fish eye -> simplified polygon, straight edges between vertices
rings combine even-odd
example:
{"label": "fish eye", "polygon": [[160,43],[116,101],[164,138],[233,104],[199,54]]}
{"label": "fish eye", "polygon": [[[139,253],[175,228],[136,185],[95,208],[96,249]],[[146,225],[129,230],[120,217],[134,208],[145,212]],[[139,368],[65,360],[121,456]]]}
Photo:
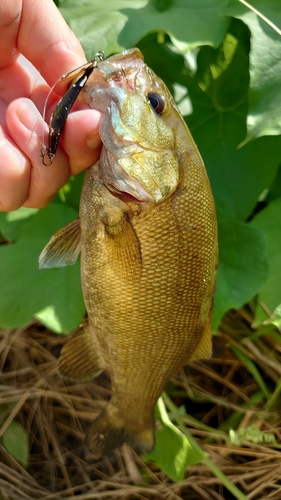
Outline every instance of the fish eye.
{"label": "fish eye", "polygon": [[165,112],[166,105],[165,98],[161,95],[157,93],[153,92],[149,92],[146,97],[149,103],[154,110],[157,114],[163,114],[164,110]]}

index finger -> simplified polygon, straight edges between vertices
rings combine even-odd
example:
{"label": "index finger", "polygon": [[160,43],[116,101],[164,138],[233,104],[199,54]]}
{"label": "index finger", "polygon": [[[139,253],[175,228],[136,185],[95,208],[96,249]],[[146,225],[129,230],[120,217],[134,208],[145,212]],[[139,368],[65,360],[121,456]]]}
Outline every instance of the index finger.
{"label": "index finger", "polygon": [[0,37],[1,41],[0,62],[0,68],[8,66],[14,62],[20,52],[35,66],[49,84],[53,84],[61,75],[78,66],[85,62],[85,56],[82,48],[78,40],[66,23],[52,0],[45,0],[41,2],[37,0],[1,0],[0,5]]}

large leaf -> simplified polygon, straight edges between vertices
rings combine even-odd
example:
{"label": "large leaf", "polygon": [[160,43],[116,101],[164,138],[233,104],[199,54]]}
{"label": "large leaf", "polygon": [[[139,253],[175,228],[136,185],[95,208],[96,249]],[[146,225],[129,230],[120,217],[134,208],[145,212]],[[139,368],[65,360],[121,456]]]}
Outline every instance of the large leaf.
{"label": "large leaf", "polygon": [[107,55],[136,45],[144,36],[153,31],[163,31],[169,33],[174,43],[184,53],[194,47],[205,44],[216,46],[220,44],[227,30],[229,19],[224,13],[228,4],[227,0],[109,0],[102,2],[95,0],[61,0],[59,6],[61,12],[80,40],[88,58],[92,57],[97,50],[103,50]]}
{"label": "large leaf", "polygon": [[0,280],[1,284],[0,305],[0,324],[4,327],[14,327],[26,323],[37,313],[41,313],[41,319],[50,327],[57,331],[66,332],[76,327],[81,320],[85,310],[81,291],[79,266],[75,265],[60,269],[38,270],[38,258],[41,251],[55,231],[62,227],[77,216],[77,212],[71,208],[63,205],[57,205],[53,203],[35,215],[22,226],[21,235],[16,243],[12,245],[1,245],[0,250]]}
{"label": "large leaf", "polygon": [[96,51],[103,50],[107,56],[112,53],[122,51],[126,47],[118,42],[119,35],[127,20],[127,16],[118,10],[128,8],[137,9],[146,4],[147,0],[107,0],[103,2],[99,0],[61,0],[59,9],[71,28],[79,39],[84,49],[88,59],[92,58]]}
{"label": "large leaf", "polygon": [[259,197],[270,185],[275,176],[281,156],[281,137],[263,137],[247,144],[242,149],[238,148],[239,141],[243,139],[245,127],[245,118],[239,114],[237,109],[237,114],[232,112],[219,113],[206,119],[205,123],[198,124],[197,128],[192,130],[195,139],[207,168],[215,198],[219,219],[230,218],[238,219],[243,221],[249,217],[254,209]]}
{"label": "large leaf", "polygon": [[23,221],[36,214],[38,211],[37,209],[33,209],[22,207],[16,211],[10,212],[4,212],[0,213],[0,231],[4,237],[11,241],[16,241],[20,234],[22,223]]}
{"label": "large leaf", "polygon": [[[230,15],[240,18],[251,30],[250,74],[251,78],[249,97],[249,113],[247,121],[248,135],[247,140],[266,135],[281,134],[281,122],[279,108],[281,93],[280,89],[281,65],[279,55],[281,47],[281,37],[273,28],[237,0],[155,0],[109,0],[105,3],[98,0],[61,0],[59,7],[65,18],[80,40],[89,59],[96,51],[103,50],[107,55],[138,44],[143,37],[153,31],[169,33],[174,44],[183,54],[188,52],[193,48],[203,45],[220,46],[228,27]],[[280,4],[278,0],[253,0],[250,4],[280,28],[281,24]]]}
{"label": "large leaf", "polygon": [[198,446],[194,446],[190,443],[185,435],[177,429],[177,428],[170,420],[168,415],[162,398],[159,398],[155,412],[157,423],[155,434],[155,445],[153,451],[143,457],[147,461],[155,461],[163,471],[174,481],[182,481],[186,467],[200,462],[204,459],[206,455]]}
{"label": "large leaf", "polygon": [[81,191],[83,183],[84,177],[85,172],[82,172],[74,177],[70,177],[67,183],[59,192],[56,198],[55,202],[61,202],[65,203],[73,208],[78,211],[79,211]]}
{"label": "large leaf", "polygon": [[268,276],[268,268],[265,250],[265,243],[263,235],[259,230],[244,223],[236,221],[223,221],[219,223],[219,251],[220,257],[219,262],[213,319],[213,328],[216,329],[223,314],[231,308],[238,308],[242,306],[255,295],[264,283]]}
{"label": "large leaf", "polygon": [[267,204],[274,200],[275,199],[281,197],[281,165],[279,165],[279,168],[273,182],[270,187],[270,189],[267,193],[266,200]]}
{"label": "large leaf", "polygon": [[194,106],[192,115],[186,118],[207,167],[215,197],[219,218],[235,218],[243,221],[251,214],[261,193],[270,185],[276,173],[281,156],[281,137],[264,137],[240,148],[239,144],[243,141],[246,131],[248,79],[248,61],[249,39],[248,31],[238,21],[234,21],[231,26],[230,31],[222,46],[217,50],[207,47],[202,48],[198,57],[198,68],[195,77],[198,87],[194,83],[189,86],[189,94]]}
{"label": "large leaf", "polygon": [[145,6],[137,11],[123,8],[122,12],[128,17],[128,21],[120,35],[119,42],[127,47],[133,46],[149,32],[158,31],[163,31],[169,34],[175,46],[183,52],[188,52],[193,48],[198,46],[207,44],[217,47],[222,41],[227,29],[230,20],[226,16],[221,15],[227,5],[227,0],[150,0]]}
{"label": "large leaf", "polygon": [[[246,140],[248,140],[265,135],[277,135],[281,133],[281,116],[280,112],[281,90],[280,86],[281,72],[281,61],[279,56],[281,51],[281,36],[269,24],[236,0],[231,0],[228,10],[229,14],[239,17],[249,28],[251,32],[250,75],[249,104],[249,111],[247,121],[248,136]],[[250,4],[258,11],[281,29],[281,13],[279,0],[251,0]]]}
{"label": "large leaf", "polygon": [[266,252],[269,268],[269,274],[268,278],[260,290],[258,297],[258,302],[254,324],[257,325],[268,319],[269,315],[274,312],[275,308],[281,304],[281,218],[281,198],[277,198],[266,208],[256,215],[256,216],[251,222],[251,227],[256,228],[263,233],[266,244]]}

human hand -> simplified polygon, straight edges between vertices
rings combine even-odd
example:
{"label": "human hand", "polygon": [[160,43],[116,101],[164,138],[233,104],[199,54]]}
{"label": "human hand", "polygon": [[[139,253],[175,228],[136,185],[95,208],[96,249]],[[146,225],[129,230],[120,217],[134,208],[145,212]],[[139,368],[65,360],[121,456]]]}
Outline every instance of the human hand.
{"label": "human hand", "polygon": [[[97,111],[83,108],[70,114],[67,120],[55,160],[47,167],[43,165],[40,156],[44,132],[46,143],[48,136],[48,127],[41,115],[49,89],[61,76],[86,62],[84,54],[80,44],[61,16],[52,0],[41,2],[34,0],[1,0],[0,5],[0,127],[0,211],[12,211],[22,206],[40,208],[48,204],[57,191],[67,182],[69,176],[77,174],[95,162],[100,155],[100,140],[98,131],[100,115]],[[48,84],[43,84],[37,81],[33,71],[23,66],[22,61],[17,57],[22,53],[41,74]],[[67,90],[67,81],[59,86],[62,94]],[[52,108],[46,113],[49,119]]]}

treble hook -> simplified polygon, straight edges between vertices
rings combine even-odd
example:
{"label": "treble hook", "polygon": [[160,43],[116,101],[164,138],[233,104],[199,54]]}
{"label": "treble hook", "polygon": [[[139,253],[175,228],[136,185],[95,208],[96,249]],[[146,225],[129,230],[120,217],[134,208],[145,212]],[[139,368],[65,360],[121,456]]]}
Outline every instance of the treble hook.
{"label": "treble hook", "polygon": [[[85,85],[89,77],[93,71],[98,65],[98,63],[104,60],[104,51],[98,51],[91,61],[80,67],[73,70],[60,78],[56,84],[70,78],[73,78],[82,71],[82,75],[72,85],[65,94],[59,101],[51,116],[49,131],[49,143],[48,147],[43,144],[40,156],[42,159],[42,163],[47,166],[51,165],[55,157],[61,134],[67,118],[79,94]],[[44,161],[46,157],[48,157],[48,162]],[[52,87],[51,92],[54,87]]]}

